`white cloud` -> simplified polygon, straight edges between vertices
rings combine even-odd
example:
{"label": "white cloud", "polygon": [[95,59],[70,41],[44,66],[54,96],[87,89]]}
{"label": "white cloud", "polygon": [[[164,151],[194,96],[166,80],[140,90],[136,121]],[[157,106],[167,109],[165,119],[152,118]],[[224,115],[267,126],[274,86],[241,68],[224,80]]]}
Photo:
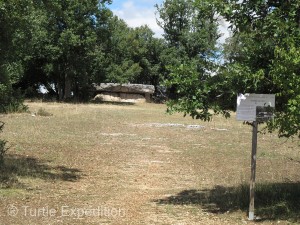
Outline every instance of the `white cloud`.
{"label": "white cloud", "polygon": [[[154,6],[156,3],[161,5],[161,0],[142,0],[138,1],[134,0],[127,0],[119,4],[117,8],[112,9],[113,13],[123,20],[131,27],[139,27],[143,25],[148,25],[150,29],[154,32],[156,37],[162,37],[163,29],[158,26],[156,19],[156,14],[155,16],[156,9]],[[229,23],[225,19],[220,17],[219,22],[220,26],[219,27],[219,32],[224,35],[219,39],[219,43],[224,43],[226,39],[231,35],[228,29]]]}
{"label": "white cloud", "polygon": [[120,8],[114,9],[112,10],[115,15],[122,19],[131,27],[138,27],[144,25],[148,25],[150,29],[154,32],[156,37],[161,37],[163,30],[157,25],[155,13],[156,10],[154,6],[154,2],[152,7],[144,7],[140,5],[138,5],[132,1],[127,1],[122,4]]}

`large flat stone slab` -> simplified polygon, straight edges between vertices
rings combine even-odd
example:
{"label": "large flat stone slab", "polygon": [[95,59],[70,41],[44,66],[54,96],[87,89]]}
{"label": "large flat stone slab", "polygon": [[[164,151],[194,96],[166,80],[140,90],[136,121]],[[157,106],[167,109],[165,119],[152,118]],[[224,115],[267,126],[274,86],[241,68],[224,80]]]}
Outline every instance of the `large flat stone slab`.
{"label": "large flat stone slab", "polygon": [[144,94],[153,94],[155,90],[155,88],[153,85],[135,84],[128,84],[110,83],[101,83],[99,84],[94,84],[94,87],[98,93],[105,92],[125,93]]}
{"label": "large flat stone slab", "polygon": [[103,92],[105,93],[97,94],[94,98],[95,101],[109,102],[113,102],[130,103],[144,103],[146,102],[146,98],[142,95],[141,94],[123,93]]}

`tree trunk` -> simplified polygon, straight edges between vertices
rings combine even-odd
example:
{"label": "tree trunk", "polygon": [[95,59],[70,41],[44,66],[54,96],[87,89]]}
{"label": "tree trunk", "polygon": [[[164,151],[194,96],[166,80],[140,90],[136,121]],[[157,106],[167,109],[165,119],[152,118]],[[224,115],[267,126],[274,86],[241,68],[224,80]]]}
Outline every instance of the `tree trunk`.
{"label": "tree trunk", "polygon": [[67,74],[65,77],[65,83],[64,96],[64,100],[67,100],[71,98],[71,80],[69,76]]}
{"label": "tree trunk", "polygon": [[58,101],[62,101],[64,96],[63,93],[63,88],[60,82],[58,82],[57,87],[58,97]]}

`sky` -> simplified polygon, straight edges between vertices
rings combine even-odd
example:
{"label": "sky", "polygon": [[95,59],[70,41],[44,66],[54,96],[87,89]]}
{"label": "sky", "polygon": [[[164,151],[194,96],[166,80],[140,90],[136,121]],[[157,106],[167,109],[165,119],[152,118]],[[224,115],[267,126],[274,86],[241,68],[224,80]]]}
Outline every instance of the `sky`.
{"label": "sky", "polygon": [[138,27],[147,24],[152,31],[154,32],[156,37],[161,37],[163,30],[158,26],[156,20],[156,16],[157,18],[159,17],[155,15],[156,10],[155,5],[156,4],[160,5],[163,1],[164,0],[113,0],[113,3],[108,7],[113,11],[114,15],[116,15],[120,18],[124,20],[130,27]]}
{"label": "sky", "polygon": [[[159,15],[155,15],[156,11],[155,4],[161,5],[164,0],[113,0],[112,4],[109,7],[113,12],[117,16],[122,19],[131,27],[138,27],[147,24],[151,30],[155,33],[155,37],[162,37],[163,31],[157,24],[156,19]],[[220,38],[220,42],[223,44],[225,40],[229,35],[227,28],[229,24],[225,21],[221,19],[219,28],[220,32],[224,35]]]}

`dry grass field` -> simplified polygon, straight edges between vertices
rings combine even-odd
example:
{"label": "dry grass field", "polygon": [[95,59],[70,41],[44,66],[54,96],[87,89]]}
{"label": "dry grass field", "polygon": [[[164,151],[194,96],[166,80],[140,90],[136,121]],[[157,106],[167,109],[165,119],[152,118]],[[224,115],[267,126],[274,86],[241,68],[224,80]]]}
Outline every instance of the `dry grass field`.
{"label": "dry grass field", "polygon": [[[134,105],[85,104],[27,103],[31,113],[0,115],[0,120],[5,122],[5,128],[0,138],[8,141],[9,148],[0,177],[0,225],[20,224],[24,225],[45,224],[152,224],[192,225],[197,224],[255,224],[247,220],[248,194],[248,186],[250,173],[251,127],[236,121],[234,117],[227,120],[216,116],[211,123],[206,123],[177,115],[166,115],[166,106],[152,104]],[[299,142],[291,140],[278,139],[276,134],[259,134],[257,168],[256,215],[260,217],[255,223],[262,224],[296,224],[300,222],[300,153]]]}

